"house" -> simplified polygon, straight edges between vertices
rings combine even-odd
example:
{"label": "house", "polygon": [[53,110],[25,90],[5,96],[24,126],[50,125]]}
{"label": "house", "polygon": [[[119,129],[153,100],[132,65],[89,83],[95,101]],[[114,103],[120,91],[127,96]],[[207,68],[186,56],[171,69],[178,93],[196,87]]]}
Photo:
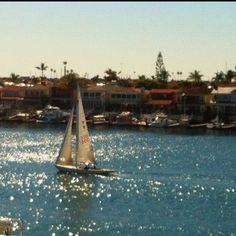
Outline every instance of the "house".
{"label": "house", "polygon": [[49,87],[46,86],[41,84],[37,84],[33,86],[26,86],[24,89],[24,95],[23,106],[26,111],[31,111],[35,109],[41,109],[47,105],[49,100]]}
{"label": "house", "polygon": [[148,100],[145,104],[146,110],[148,110],[150,114],[151,113],[159,110],[160,111],[166,112],[169,113],[175,113],[175,107],[177,100],[177,96],[178,90],[176,89],[168,89],[164,88],[162,89],[151,89],[149,92]]}
{"label": "house", "polygon": [[118,111],[125,110],[136,111],[140,108],[140,104],[142,104],[143,98],[143,93],[141,89],[138,89],[129,87],[125,87],[119,86],[115,84],[105,84],[107,85],[98,86],[94,85],[90,85],[86,88],[81,89],[81,93],[84,107],[86,111],[98,113],[106,111]]}
{"label": "house", "polygon": [[176,106],[177,108],[178,113],[182,114],[184,113],[190,115],[196,119],[197,120],[203,120],[208,119],[207,115],[210,115],[210,111],[212,98],[213,97],[211,93],[212,89],[206,88],[197,87],[193,87],[184,90],[180,90],[178,93],[178,97]]}
{"label": "house", "polygon": [[70,89],[65,86],[66,85],[61,84],[57,84],[57,85],[50,86],[50,93],[49,91],[50,100],[49,102],[51,105],[60,107],[62,109],[69,109],[72,107],[73,99],[73,90]]}
{"label": "house", "polygon": [[223,118],[226,120],[232,120],[236,119],[236,86],[229,86],[225,87],[218,87],[218,89],[212,91],[213,99],[212,106],[215,112],[216,113],[217,113]]}
{"label": "house", "polygon": [[12,109],[21,108],[23,99],[24,99],[24,87],[16,86],[4,86],[3,88],[2,86],[1,99],[1,100],[3,108]]}
{"label": "house", "polygon": [[139,88],[127,87],[123,87],[116,85],[109,84],[105,88],[107,96],[106,97],[106,101],[107,107],[111,110],[117,110],[115,111],[122,110],[127,110],[135,112],[141,112],[143,106],[144,96],[144,90]]}
{"label": "house", "polygon": [[106,95],[105,97],[106,92],[103,86],[99,86],[91,85],[89,86],[81,89],[81,96],[83,101],[83,105],[85,110],[85,112],[90,113],[88,112],[93,112],[97,113],[104,112],[106,108]]}

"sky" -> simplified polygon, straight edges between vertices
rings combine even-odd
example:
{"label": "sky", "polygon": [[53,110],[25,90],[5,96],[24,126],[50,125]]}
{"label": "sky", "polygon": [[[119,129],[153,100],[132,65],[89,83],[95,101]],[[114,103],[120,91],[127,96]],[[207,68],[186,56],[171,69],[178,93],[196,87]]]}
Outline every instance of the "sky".
{"label": "sky", "polygon": [[[210,80],[217,71],[235,70],[236,62],[236,2],[94,2],[0,2],[0,77],[7,76],[13,73],[23,76],[40,76],[40,71],[34,68],[44,62],[48,67],[46,74],[50,79],[51,74],[50,69],[56,70],[56,76],[63,76],[63,61],[67,61],[67,69],[75,72],[82,76],[86,75],[90,78],[97,75],[103,77],[106,70],[110,68],[118,72],[121,71],[121,76],[135,78],[141,75],[151,76],[155,74],[155,64],[159,51],[162,55],[166,69],[170,73],[172,78],[177,80],[187,78],[190,72],[197,70],[202,74],[204,80]],[[182,71],[182,76],[176,74]]]}

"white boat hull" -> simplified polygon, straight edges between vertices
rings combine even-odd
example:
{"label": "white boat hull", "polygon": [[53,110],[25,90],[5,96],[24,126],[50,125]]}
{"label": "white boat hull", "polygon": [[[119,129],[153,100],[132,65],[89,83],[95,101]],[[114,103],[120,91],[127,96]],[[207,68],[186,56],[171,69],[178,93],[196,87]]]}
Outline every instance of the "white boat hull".
{"label": "white boat hull", "polygon": [[82,167],[78,167],[67,165],[63,165],[55,164],[56,168],[60,171],[63,172],[76,174],[83,175],[109,175],[115,173],[115,171],[111,169],[95,168],[89,168],[87,169]]}

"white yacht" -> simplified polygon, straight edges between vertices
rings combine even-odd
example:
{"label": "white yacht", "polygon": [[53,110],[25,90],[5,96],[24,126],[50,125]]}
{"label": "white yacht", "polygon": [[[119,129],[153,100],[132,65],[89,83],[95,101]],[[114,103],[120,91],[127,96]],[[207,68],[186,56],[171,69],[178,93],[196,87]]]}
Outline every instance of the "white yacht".
{"label": "white yacht", "polygon": [[180,126],[185,127],[191,126],[190,125],[191,118],[187,115],[183,114],[185,115],[181,115],[179,121]]}
{"label": "white yacht", "polygon": [[229,129],[234,127],[234,125],[232,124],[225,124],[225,123],[220,121],[218,114],[215,119],[214,119],[209,123],[206,124],[206,127],[209,129]]}
{"label": "white yacht", "polygon": [[162,128],[171,127],[179,126],[179,123],[175,120],[169,119],[167,115],[163,113],[157,113],[154,119],[149,124],[150,127]]}
{"label": "white yacht", "polygon": [[41,123],[61,123],[66,122],[70,114],[70,113],[62,111],[59,107],[48,105],[47,105],[43,111],[41,113],[36,121],[36,122]]}
{"label": "white yacht", "polygon": [[100,115],[95,115],[92,117],[92,121],[93,125],[97,125],[108,124],[109,122],[106,118],[106,116],[102,114],[98,114]]}

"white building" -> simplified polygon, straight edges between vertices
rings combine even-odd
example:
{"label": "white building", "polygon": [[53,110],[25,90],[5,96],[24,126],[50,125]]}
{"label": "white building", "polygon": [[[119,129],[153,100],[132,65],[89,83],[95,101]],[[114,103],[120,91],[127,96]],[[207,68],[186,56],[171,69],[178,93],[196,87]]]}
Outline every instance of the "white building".
{"label": "white building", "polygon": [[236,118],[236,88],[235,86],[233,87],[218,87],[218,89],[217,90],[213,90],[212,93],[214,96],[213,106],[215,107],[217,113],[222,116],[229,119],[230,120],[232,120]]}

